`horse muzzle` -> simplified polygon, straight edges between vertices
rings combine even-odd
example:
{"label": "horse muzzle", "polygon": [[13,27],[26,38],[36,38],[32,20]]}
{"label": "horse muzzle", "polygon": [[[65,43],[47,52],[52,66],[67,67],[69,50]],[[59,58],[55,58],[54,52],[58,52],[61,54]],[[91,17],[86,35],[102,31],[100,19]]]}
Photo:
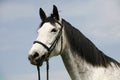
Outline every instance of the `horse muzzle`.
{"label": "horse muzzle", "polygon": [[39,56],[39,53],[36,52],[32,55],[28,55],[28,59],[29,59],[31,64],[38,66],[42,66],[43,63],[46,59],[46,55]]}

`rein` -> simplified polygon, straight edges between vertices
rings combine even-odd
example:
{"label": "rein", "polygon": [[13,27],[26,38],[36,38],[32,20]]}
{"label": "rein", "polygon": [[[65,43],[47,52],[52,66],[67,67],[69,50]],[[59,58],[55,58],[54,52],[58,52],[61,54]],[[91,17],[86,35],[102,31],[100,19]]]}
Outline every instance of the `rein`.
{"label": "rein", "polygon": [[[46,61],[46,76],[47,80],[49,80],[49,57],[52,52],[54,49],[57,43],[61,36],[61,48],[59,53],[61,54],[62,50],[63,40],[62,33],[63,25],[56,20],[55,20],[61,27],[60,31],[59,32],[51,46],[49,47],[45,44],[39,41],[34,41],[33,44],[37,43],[41,45],[45,48],[47,49],[48,53]],[[38,64],[37,66],[38,76],[38,80],[41,80],[40,73],[40,68]]]}
{"label": "rein", "polygon": [[[46,71],[47,75],[46,73],[47,77],[47,80],[49,80],[49,61],[46,61]],[[40,72],[40,68],[38,64],[37,66],[38,76],[38,80],[41,80]]]}

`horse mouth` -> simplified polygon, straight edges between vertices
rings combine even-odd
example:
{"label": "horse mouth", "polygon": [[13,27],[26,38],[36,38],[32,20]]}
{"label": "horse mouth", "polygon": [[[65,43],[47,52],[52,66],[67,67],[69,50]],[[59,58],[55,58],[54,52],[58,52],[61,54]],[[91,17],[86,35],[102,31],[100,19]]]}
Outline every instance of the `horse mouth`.
{"label": "horse mouth", "polygon": [[41,56],[43,57],[38,57],[32,60],[29,59],[31,64],[38,66],[42,66],[43,63],[46,59],[45,55]]}

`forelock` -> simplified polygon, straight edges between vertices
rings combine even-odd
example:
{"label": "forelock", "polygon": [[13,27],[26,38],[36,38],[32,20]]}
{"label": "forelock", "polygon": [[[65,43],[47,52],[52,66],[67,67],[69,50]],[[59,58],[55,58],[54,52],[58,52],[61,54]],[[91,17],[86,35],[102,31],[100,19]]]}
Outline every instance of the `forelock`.
{"label": "forelock", "polygon": [[52,13],[51,16],[47,18],[43,21],[41,23],[39,27],[40,28],[44,23],[49,22],[53,25],[55,25],[56,20],[54,19]]}

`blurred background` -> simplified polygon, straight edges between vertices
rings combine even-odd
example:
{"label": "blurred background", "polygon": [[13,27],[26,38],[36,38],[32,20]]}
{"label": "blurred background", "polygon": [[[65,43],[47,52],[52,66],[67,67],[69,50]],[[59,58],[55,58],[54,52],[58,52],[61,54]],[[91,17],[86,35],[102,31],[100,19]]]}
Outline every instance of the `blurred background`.
{"label": "blurred background", "polygon": [[[42,7],[48,16],[52,11],[54,3],[58,8],[60,16],[66,20],[79,30],[86,36],[101,50],[107,55],[113,58],[119,62],[120,62],[120,0],[73,0],[69,1],[65,0],[0,0],[0,80],[37,80],[37,71],[36,67],[30,64],[27,57],[28,56],[28,52],[31,47],[34,40],[36,39],[37,35],[37,29],[41,21],[39,15],[39,8]],[[65,68],[60,56],[58,56],[50,59],[50,80],[70,80],[70,78]],[[41,67],[42,80],[46,80],[45,71],[45,64]]]}

